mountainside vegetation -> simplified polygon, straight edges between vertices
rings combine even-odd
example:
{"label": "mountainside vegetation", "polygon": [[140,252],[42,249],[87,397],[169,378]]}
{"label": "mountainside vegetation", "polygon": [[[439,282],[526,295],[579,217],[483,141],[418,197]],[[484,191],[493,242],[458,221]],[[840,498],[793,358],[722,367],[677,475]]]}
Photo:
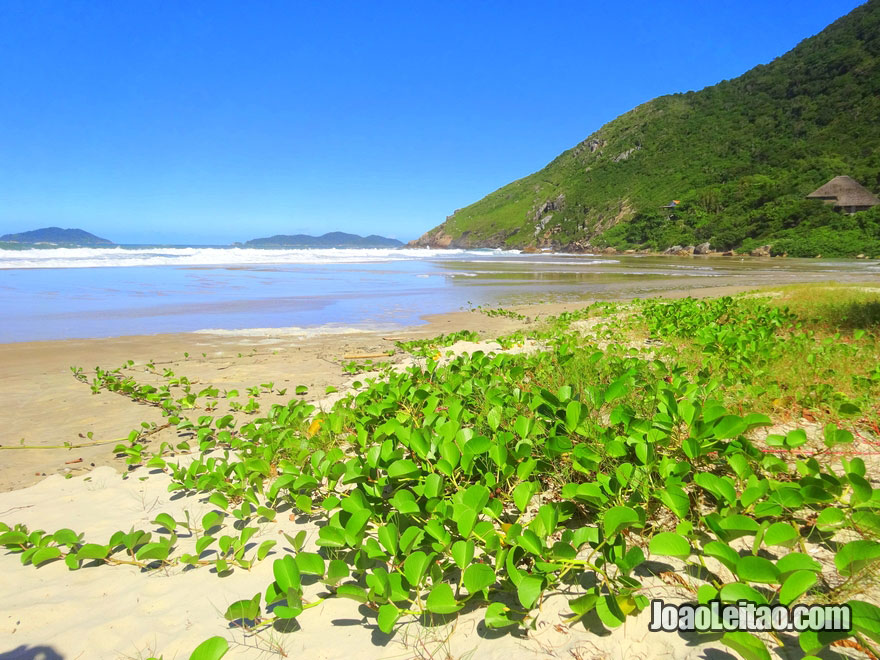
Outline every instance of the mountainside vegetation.
{"label": "mountainside vegetation", "polygon": [[331,232],[317,237],[303,234],[289,235],[277,235],[270,237],[254,239],[244,243],[248,247],[282,247],[305,248],[390,248],[399,247],[404,244],[396,239],[373,235],[365,237],[343,232]]}
{"label": "mountainside vegetation", "polygon": [[[880,188],[880,0],[871,0],[767,65],[759,65],[743,75],[698,91],[658,97],[615,119],[535,173],[505,186],[449,217],[414,243],[439,247],[548,247],[580,251],[611,246],[620,249],[661,249],[709,241],[713,250],[747,250],[769,243],[774,254],[816,256],[880,255],[880,206],[847,216],[826,203],[804,197],[837,175],[849,175],[875,194]],[[673,209],[665,208],[673,199],[681,202]]]}
{"label": "mountainside vegetation", "polygon": [[0,236],[0,241],[15,243],[48,243],[68,245],[113,245],[114,243],[106,239],[99,237],[80,229],[63,229],[56,226]]}

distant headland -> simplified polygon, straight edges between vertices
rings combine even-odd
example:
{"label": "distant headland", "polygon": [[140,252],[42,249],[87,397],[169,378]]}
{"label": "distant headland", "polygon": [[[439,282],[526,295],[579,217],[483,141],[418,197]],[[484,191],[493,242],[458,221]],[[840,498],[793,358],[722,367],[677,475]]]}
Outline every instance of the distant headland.
{"label": "distant headland", "polygon": [[354,234],[342,232],[330,232],[318,237],[302,234],[290,235],[276,235],[269,237],[250,240],[242,245],[249,247],[275,247],[298,248],[392,248],[404,246],[402,242],[396,239],[373,235],[364,237]]}
{"label": "distant headland", "polygon": [[64,229],[57,227],[48,227],[19,233],[7,234],[0,236],[0,242],[4,242],[28,244],[45,244],[62,245],[93,246],[97,245],[106,246],[115,245],[112,241],[96,236],[81,229],[75,228]]}

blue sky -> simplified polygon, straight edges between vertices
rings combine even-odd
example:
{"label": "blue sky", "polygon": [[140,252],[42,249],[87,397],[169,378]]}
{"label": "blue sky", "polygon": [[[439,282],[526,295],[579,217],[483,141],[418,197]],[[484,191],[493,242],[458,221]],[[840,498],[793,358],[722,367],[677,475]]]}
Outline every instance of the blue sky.
{"label": "blue sky", "polygon": [[0,5],[0,127],[0,234],[51,225],[82,228],[117,242],[224,243],[280,233],[342,231],[385,234],[408,241],[439,223],[452,211],[538,169],[614,117],[657,95],[700,89],[774,59],[860,4],[852,0],[744,1],[508,1],[213,2],[4,0]]}

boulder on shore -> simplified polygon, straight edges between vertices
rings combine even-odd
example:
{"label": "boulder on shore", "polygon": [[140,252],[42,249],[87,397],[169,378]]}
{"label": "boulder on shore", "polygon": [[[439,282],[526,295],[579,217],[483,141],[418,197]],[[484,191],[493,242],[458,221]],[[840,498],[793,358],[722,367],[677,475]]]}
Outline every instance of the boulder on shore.
{"label": "boulder on shore", "polygon": [[709,242],[705,242],[698,245],[694,248],[694,254],[701,255],[710,253],[711,249]]}
{"label": "boulder on shore", "polygon": [[751,256],[756,257],[767,257],[771,256],[771,245],[765,245],[756,248],[751,251]]}

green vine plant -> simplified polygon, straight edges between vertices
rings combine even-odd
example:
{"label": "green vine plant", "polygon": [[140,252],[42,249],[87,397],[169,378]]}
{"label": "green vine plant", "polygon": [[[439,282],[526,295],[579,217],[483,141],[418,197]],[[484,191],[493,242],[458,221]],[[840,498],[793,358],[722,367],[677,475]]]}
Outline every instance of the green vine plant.
{"label": "green vine plant", "polygon": [[[875,334],[861,332],[820,338],[792,313],[760,299],[726,298],[711,300],[649,300],[626,304],[603,303],[547,320],[541,328],[503,338],[501,344],[530,339],[541,344],[537,353],[471,353],[441,362],[432,357],[438,347],[475,338],[468,332],[399,345],[426,360],[367,382],[324,412],[300,398],[239,423],[233,415],[182,418],[201,396],[177,381],[185,396],[174,398],[170,385],[151,389],[115,372],[96,371],[97,386],[161,407],[179,432],[193,434],[199,451],[187,465],[174,459],[166,446],[145,464],[167,471],[169,490],[201,495],[217,508],[196,525],[162,514],[153,522],[165,532],[119,531],[105,544],[88,543],[72,530],[30,531],[21,524],[0,527],[0,544],[34,566],[61,559],[73,570],[92,564],[132,563],[146,570],[170,564],[213,565],[220,574],[234,567],[246,570],[273,551],[271,540],[249,550],[252,517],[273,520],[279,510],[290,510],[319,526],[313,550],[305,550],[305,536],[286,537],[291,547],[273,560],[273,581],[230,605],[224,618],[251,631],[294,619],[326,597],[350,599],[369,608],[379,629],[391,635],[405,623],[427,617],[453,617],[464,609],[482,608],[485,627],[495,630],[533,629],[541,603],[552,596],[568,599],[567,626],[592,613],[610,630],[647,608],[652,560],[691,578],[686,587],[692,600],[784,604],[842,602],[852,607],[853,629],[844,633],[799,632],[797,642],[806,655],[843,641],[880,656],[880,611],[863,590],[875,582],[880,550],[880,490],[873,488],[864,459],[852,455],[835,462],[832,457],[876,425],[880,375]],[[783,405],[811,407],[826,420],[819,434],[798,427],[776,434],[769,414]],[[725,633],[719,641],[746,659],[769,659],[768,645],[783,643],[788,635],[763,636],[742,631]],[[789,380],[777,368],[794,355],[812,355],[813,382]],[[225,639],[216,635],[193,651],[194,660],[216,660],[229,648]],[[852,382],[822,384],[825,364],[853,365]],[[175,554],[178,527],[198,535],[195,552]],[[227,515],[245,523],[237,535],[220,535],[218,528]],[[574,329],[576,320],[602,318],[587,337]],[[307,599],[302,576],[316,578],[323,591]],[[814,558],[818,549],[833,559],[823,563]],[[210,561],[201,557],[208,548],[218,549]]]}

